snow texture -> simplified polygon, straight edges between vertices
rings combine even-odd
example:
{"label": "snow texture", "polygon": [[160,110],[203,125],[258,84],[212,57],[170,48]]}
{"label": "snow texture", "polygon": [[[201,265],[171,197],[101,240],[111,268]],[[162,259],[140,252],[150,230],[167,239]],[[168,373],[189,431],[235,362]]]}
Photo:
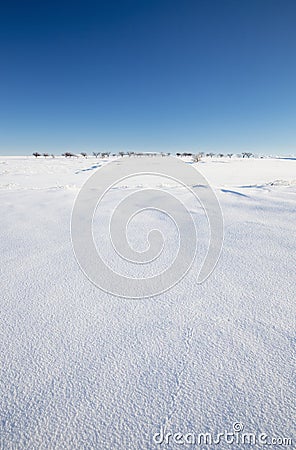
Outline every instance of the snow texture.
{"label": "snow texture", "polygon": [[[295,254],[296,161],[275,159],[206,159],[196,166],[211,184],[220,202],[225,222],[223,251],[215,270],[205,283],[197,285],[195,265],[178,285],[158,297],[136,300],[117,298],[102,292],[90,283],[78,267],[71,245],[70,226],[71,210],[79,189],[94,170],[99,170],[105,160],[19,157],[0,157],[1,239],[1,320],[0,448],[37,450],[84,449],[136,450],[160,448],[181,448],[175,443],[156,445],[152,437],[163,425],[167,432],[221,432],[231,430],[234,422],[243,422],[245,431],[292,438],[295,446]],[[143,185],[118,186],[110,196],[110,206],[120,191],[142,188],[148,180],[143,180]],[[96,244],[108,253],[106,237],[97,230]],[[233,449],[250,448],[223,443],[218,448]],[[192,214],[198,219],[202,213],[199,207],[192,206]],[[145,235],[148,217],[139,219]],[[142,246],[139,234],[135,232],[134,246]],[[153,222],[166,222],[156,215]],[[172,229],[167,235],[170,240],[175,235]],[[171,224],[161,223],[164,228],[170,230]],[[201,231],[201,237],[206,239],[206,231]]]}

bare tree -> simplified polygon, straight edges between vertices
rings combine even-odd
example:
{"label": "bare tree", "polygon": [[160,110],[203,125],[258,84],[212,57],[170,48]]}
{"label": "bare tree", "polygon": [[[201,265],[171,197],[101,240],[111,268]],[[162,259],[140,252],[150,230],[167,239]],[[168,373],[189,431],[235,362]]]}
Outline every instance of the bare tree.
{"label": "bare tree", "polygon": [[246,157],[249,158],[254,155],[250,152],[243,152],[242,155],[244,159]]}
{"label": "bare tree", "polygon": [[125,154],[123,151],[120,151],[119,154],[122,158]]}
{"label": "bare tree", "polygon": [[41,154],[37,152],[34,152],[33,155],[34,156],[37,158],[37,157],[41,156]]}
{"label": "bare tree", "polygon": [[87,153],[86,152],[82,152],[79,154],[85,158],[87,158]]}
{"label": "bare tree", "polygon": [[100,152],[93,152],[93,156],[95,156],[97,158],[100,154]]}
{"label": "bare tree", "polygon": [[47,153],[43,153],[43,155],[45,158],[49,156],[49,154]]}
{"label": "bare tree", "polygon": [[234,153],[230,153],[226,155],[230,158],[232,158],[233,154]]}

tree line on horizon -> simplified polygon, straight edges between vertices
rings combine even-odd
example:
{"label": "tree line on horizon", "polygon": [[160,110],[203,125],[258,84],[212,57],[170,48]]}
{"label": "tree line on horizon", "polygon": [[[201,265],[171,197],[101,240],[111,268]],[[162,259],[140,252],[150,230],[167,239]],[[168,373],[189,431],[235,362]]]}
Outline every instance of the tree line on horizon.
{"label": "tree line on horizon", "polygon": [[[220,153],[215,154],[211,152],[210,153],[200,152],[196,154],[192,153],[184,152],[182,153],[178,152],[174,154],[178,157],[191,157],[196,163],[204,157],[204,156],[213,158],[215,156],[220,158],[225,157],[231,158],[235,155],[232,153],[226,153],[228,154]],[[156,156],[158,155],[163,156],[170,156],[172,153],[164,152],[159,153],[157,152],[125,152],[121,151],[117,153],[112,153],[112,157],[119,156]],[[77,154],[70,152],[64,152],[61,156],[68,158],[77,158],[80,156],[86,158],[89,156],[86,152],[82,152]],[[111,152],[96,152],[92,152],[92,156],[96,158],[107,158],[111,156]],[[55,158],[56,155],[52,154],[46,153],[33,152],[32,155],[36,158],[43,156],[43,157],[48,158],[48,157]],[[250,152],[242,152],[241,154],[237,154],[236,157],[249,158],[254,156],[254,154]]]}

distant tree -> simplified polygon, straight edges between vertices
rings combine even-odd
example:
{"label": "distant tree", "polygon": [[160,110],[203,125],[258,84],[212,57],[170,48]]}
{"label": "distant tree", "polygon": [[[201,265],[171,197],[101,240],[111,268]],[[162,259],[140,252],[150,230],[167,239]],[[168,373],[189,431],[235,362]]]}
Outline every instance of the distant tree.
{"label": "distant tree", "polygon": [[97,158],[100,154],[100,152],[93,152],[93,156],[95,156]]}
{"label": "distant tree", "polygon": [[181,153],[176,153],[176,156],[179,157],[181,156]]}
{"label": "distant tree", "polygon": [[224,157],[224,154],[223,153],[219,153],[218,156],[218,157],[222,157],[220,158]]}
{"label": "distant tree", "polygon": [[125,154],[123,151],[120,151],[119,154],[119,156],[123,157]]}
{"label": "distant tree", "polygon": [[65,152],[65,153],[61,155],[67,158],[76,157],[76,155],[70,152]]}
{"label": "distant tree", "polygon": [[34,152],[33,155],[34,156],[37,158],[37,157],[41,156],[41,154],[37,152]]}
{"label": "distant tree", "polygon": [[82,152],[79,154],[85,158],[87,158],[87,153],[86,152]]}
{"label": "distant tree", "polygon": [[45,158],[49,156],[49,154],[47,153],[43,153],[43,155]]}
{"label": "distant tree", "polygon": [[231,153],[230,153],[226,155],[230,158],[232,158],[233,154]]}
{"label": "distant tree", "polygon": [[242,155],[244,159],[246,157],[249,158],[254,155],[250,152],[243,152]]}
{"label": "distant tree", "polygon": [[202,159],[201,158],[200,154],[196,154],[192,156],[192,158],[193,162],[197,163],[198,162]]}
{"label": "distant tree", "polygon": [[53,154],[50,155],[52,156],[50,157],[55,158],[55,155]]}

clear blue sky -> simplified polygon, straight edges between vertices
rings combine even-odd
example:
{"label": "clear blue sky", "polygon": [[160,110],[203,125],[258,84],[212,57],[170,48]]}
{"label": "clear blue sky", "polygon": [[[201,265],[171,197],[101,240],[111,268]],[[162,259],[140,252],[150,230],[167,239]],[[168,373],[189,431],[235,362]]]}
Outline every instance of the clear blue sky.
{"label": "clear blue sky", "polygon": [[246,152],[296,154],[296,0],[128,0],[116,1],[110,0],[58,1],[2,0],[0,8],[0,154],[29,154],[37,150],[59,153],[68,150],[77,151],[110,150],[150,150],[236,152]]}

